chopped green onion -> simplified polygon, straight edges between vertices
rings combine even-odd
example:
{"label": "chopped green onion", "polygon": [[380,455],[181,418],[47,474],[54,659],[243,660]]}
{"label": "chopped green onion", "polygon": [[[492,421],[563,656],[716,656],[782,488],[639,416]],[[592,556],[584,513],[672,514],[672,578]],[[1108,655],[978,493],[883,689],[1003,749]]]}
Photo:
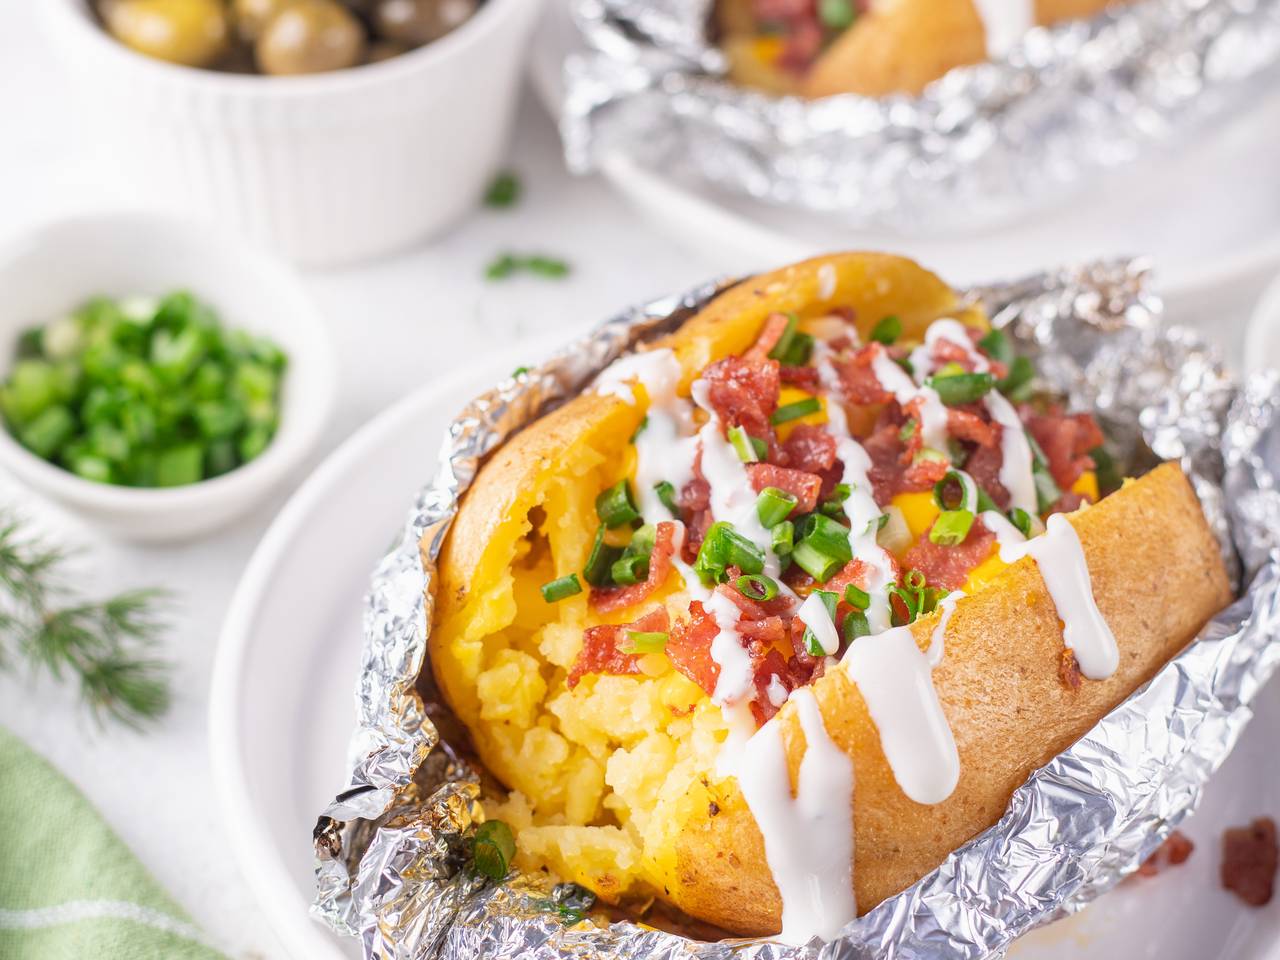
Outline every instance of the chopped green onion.
{"label": "chopped green onion", "polygon": [[856,609],[865,610],[869,608],[870,604],[870,594],[851,583],[845,586],[844,597],[845,602]]}
{"label": "chopped green onion", "polygon": [[766,487],[759,495],[756,502],[756,512],[761,525],[768,529],[773,528],[788,517],[798,502],[798,497],[776,487]]}
{"label": "chopped green onion", "polygon": [[920,597],[918,593],[892,584],[887,591],[890,606],[892,626],[904,626],[913,622],[920,613]]}
{"label": "chopped green onion", "polygon": [[597,496],[595,505],[597,514],[602,522],[611,529],[637,520],[640,516],[632,497],[628,480],[623,479]]}
{"label": "chopped green onion", "polygon": [[1011,522],[1024,536],[1030,538],[1033,524],[1032,516],[1024,509],[1015,507],[1009,513],[1009,518]]}
{"label": "chopped green onion", "polygon": [[776,556],[789,559],[794,547],[794,524],[787,519],[771,527],[771,550]]}
{"label": "chopped green onion", "polygon": [[1016,356],[1010,364],[1007,376],[996,384],[997,389],[1003,394],[1018,403],[1028,398],[1030,394],[1030,385],[1035,375],[1034,366],[1029,359],[1023,356]]}
{"label": "chopped green onion", "polygon": [[814,395],[801,400],[778,407],[771,416],[771,423],[778,425],[818,412],[822,409],[821,401]]}
{"label": "chopped green onion", "polygon": [[933,373],[933,377],[941,377],[943,378],[967,373],[966,369],[956,361],[952,361],[945,364]]}
{"label": "chopped green onion", "polygon": [[908,418],[899,431],[899,440],[905,444],[909,442],[915,434],[919,428],[918,421],[914,418]]}
{"label": "chopped green onion", "polygon": [[913,456],[912,461],[913,465],[925,461],[933,461],[945,463],[949,463],[950,459],[947,454],[930,447],[923,447]]}
{"label": "chopped green onion", "polygon": [[798,332],[798,318],[796,314],[790,312],[787,316],[787,322],[782,334],[768,354],[769,358],[783,362]]}
{"label": "chopped green onion", "polygon": [[516,175],[510,171],[501,171],[492,181],[485,195],[484,201],[487,206],[498,208],[507,208],[512,206],[518,201],[521,190],[521,185]]}
{"label": "chopped green onion", "polygon": [[655,485],[654,488],[659,499],[671,514],[675,518],[680,519],[681,512],[676,499],[676,491],[674,485],[669,481],[664,480]]}
{"label": "chopped green onion", "polygon": [[824,582],[841,569],[846,561],[842,561],[837,557],[823,552],[818,548],[809,543],[802,541],[794,546],[791,556],[794,562],[819,582]]}
{"label": "chopped green onion", "polygon": [[[803,644],[808,653],[813,656],[825,656],[826,652],[815,633],[806,625],[802,639]],[[836,611],[839,595],[831,591],[815,590],[813,594],[819,597],[834,627]]]}
{"label": "chopped green onion", "polygon": [[965,540],[974,521],[974,514],[970,511],[961,509],[942,511],[935,520],[929,534],[930,541],[936,544],[946,546],[957,546]]}
{"label": "chopped green onion", "polygon": [[947,596],[950,591],[940,587],[928,587],[923,590],[921,595],[922,599],[920,612],[922,615],[932,612],[937,608],[938,602]]}
{"label": "chopped green onion", "polygon": [[1014,357],[1014,353],[1008,338],[1002,330],[993,328],[983,337],[978,342],[978,346],[991,358],[1007,366],[1011,363]]}
{"label": "chopped green onion", "polygon": [[799,525],[797,533],[801,541],[810,543],[820,548],[823,552],[836,557],[846,564],[852,557],[852,551],[848,539],[850,531],[848,527],[831,518],[819,513],[813,513],[805,516]]}
{"label": "chopped green onion", "polygon": [[912,569],[908,573],[904,580],[905,587],[917,592],[922,591],[926,584],[926,579],[924,574],[920,571],[916,569]]}
{"label": "chopped green onion", "polygon": [[818,9],[818,17],[827,29],[835,31],[841,31],[847,29],[856,19],[858,12],[852,0],[819,0]]}
{"label": "chopped green onion", "polygon": [[843,505],[852,492],[852,487],[845,483],[838,483],[833,489],[832,494],[820,506],[820,511],[827,516],[838,517],[843,511]]}
{"label": "chopped green onion", "polygon": [[559,259],[541,255],[519,256],[509,253],[504,253],[495,258],[485,269],[485,277],[490,280],[499,280],[508,278],[518,272],[522,271],[550,278],[560,278],[565,276],[571,271],[568,263]]}
{"label": "chopped green onion", "polygon": [[519,366],[511,373],[511,378],[514,379],[527,374],[530,372],[530,367],[526,366]]}
{"label": "chopped green onion", "polygon": [[888,345],[895,343],[902,333],[902,323],[896,315],[889,315],[881,319],[871,331],[869,339],[873,341]]}
{"label": "chopped green onion", "polygon": [[1088,452],[1090,457],[1094,462],[1100,495],[1105,495],[1119,488],[1122,484],[1123,478],[1117,464],[1112,456],[1104,446],[1098,446]]}
{"label": "chopped green onion", "polygon": [[788,321],[783,333],[768,355],[772,359],[778,360],[783,366],[803,366],[809,362],[814,341],[812,335],[798,331],[798,317],[793,313],[788,315]]}
{"label": "chopped green onion", "polygon": [[720,521],[715,523],[708,529],[698,553],[693,568],[705,585],[727,581],[727,567],[736,565],[744,574],[760,574],[764,567],[764,555],[752,542],[733,529],[728,522]]}
{"label": "chopped green onion", "polygon": [[869,635],[871,631],[865,612],[858,610],[853,610],[844,617],[841,627],[844,643],[849,644],[861,637]]}
{"label": "chopped green onion", "polygon": [[979,512],[979,488],[971,476],[963,471],[952,469],[940,480],[935,485],[933,491],[934,503],[942,510],[951,510],[964,509],[975,513]]}
{"label": "chopped green onion", "polygon": [[633,554],[623,556],[612,564],[610,571],[613,582],[618,585],[630,585],[642,582],[648,577],[649,569],[649,556],[641,554]]}
{"label": "chopped green onion", "polygon": [[612,565],[621,557],[622,549],[607,544],[604,539],[607,527],[603,523],[598,526],[590,553],[583,574],[588,584],[596,587],[607,586],[610,582]]}
{"label": "chopped green onion", "polygon": [[958,406],[976,402],[988,393],[996,383],[991,373],[959,373],[945,376],[932,376],[926,379],[925,384],[935,390],[945,406]]}
{"label": "chopped green onion", "polygon": [[626,631],[626,641],[620,647],[620,652],[628,654],[654,654],[663,652],[669,639],[669,633],[658,631]]}
{"label": "chopped green onion", "polygon": [[740,575],[735,584],[739,592],[749,599],[764,602],[774,599],[778,593],[778,584],[771,578],[762,574]]}
{"label": "chopped green onion", "polygon": [[644,524],[635,530],[626,549],[626,554],[642,554],[646,556],[652,552],[656,542],[656,527],[651,524]]}
{"label": "chopped green onion", "polygon": [[733,426],[728,429],[728,438],[740,460],[745,463],[757,462],[759,458],[753,443],[753,438],[749,436],[742,426]]}
{"label": "chopped green onion", "polygon": [[516,849],[513,833],[505,822],[498,820],[488,820],[477,827],[473,842],[473,861],[477,872],[495,881],[499,881],[507,877]]}
{"label": "chopped green onion", "polygon": [[582,588],[576,574],[569,574],[544,584],[539,588],[545,602],[553,603],[581,593]]}

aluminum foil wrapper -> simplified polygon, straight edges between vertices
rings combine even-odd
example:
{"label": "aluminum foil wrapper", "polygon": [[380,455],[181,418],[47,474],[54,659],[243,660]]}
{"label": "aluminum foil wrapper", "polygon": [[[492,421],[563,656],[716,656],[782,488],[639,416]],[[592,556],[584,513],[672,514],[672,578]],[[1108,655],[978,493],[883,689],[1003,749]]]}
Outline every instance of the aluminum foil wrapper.
{"label": "aluminum foil wrapper", "polygon": [[708,36],[714,0],[568,0],[590,50],[567,61],[561,125],[569,166],[582,173],[616,150],[656,168],[786,207],[837,213],[840,222],[859,227],[885,226],[903,231],[967,228],[1007,220],[1062,197],[1088,174],[1201,135],[1205,118],[1248,103],[1254,80],[1280,57],[1280,2],[1276,0],[1147,0],[1088,19],[1033,30],[1004,59],[953,70],[917,97],[838,96],[816,101],[761,94],[727,83],[725,58]]}
{"label": "aluminum foil wrapper", "polygon": [[1134,870],[1197,804],[1203,786],[1231,749],[1251,715],[1251,702],[1280,659],[1280,378],[1264,375],[1241,385],[1227,374],[1213,350],[1192,330],[1162,327],[1159,300],[1149,292],[1143,260],[1091,264],[968,292],[1038,360],[1044,385],[1099,413],[1117,454],[1136,468],[1159,459],[1179,459],[1193,479],[1239,585],[1237,601],[1208,623],[1197,640],[1131,697],[1015,792],[1004,817],[912,887],[852,923],[832,943],[790,947],[766,941],[701,942],[627,922],[587,918],[577,890],[518,874],[497,885],[464,868],[468,834],[482,817],[480,776],[449,745],[462,742],[431,686],[426,650],[435,557],[482,456],[537,416],[580,391],[606,365],[634,344],[672,329],[720,289],[717,283],[626,311],[540,366],[505,381],[468,405],[450,427],[437,474],[417,497],[399,544],[377,569],[368,601],[349,783],[318,820],[315,832],[317,891],[313,912],[339,933],[359,937],[368,958],[630,958],[634,960],[778,960],[955,957],[971,960],[998,956],[1022,933],[1084,905]]}

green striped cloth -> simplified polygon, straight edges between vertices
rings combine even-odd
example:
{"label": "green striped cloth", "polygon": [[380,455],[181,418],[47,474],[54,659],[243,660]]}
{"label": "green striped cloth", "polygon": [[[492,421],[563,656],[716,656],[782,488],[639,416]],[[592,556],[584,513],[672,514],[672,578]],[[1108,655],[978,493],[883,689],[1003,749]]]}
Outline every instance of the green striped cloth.
{"label": "green striped cloth", "polygon": [[217,960],[221,957],[178,906],[162,890],[81,793],[57,771],[8,732],[0,728],[0,958],[12,960]]}

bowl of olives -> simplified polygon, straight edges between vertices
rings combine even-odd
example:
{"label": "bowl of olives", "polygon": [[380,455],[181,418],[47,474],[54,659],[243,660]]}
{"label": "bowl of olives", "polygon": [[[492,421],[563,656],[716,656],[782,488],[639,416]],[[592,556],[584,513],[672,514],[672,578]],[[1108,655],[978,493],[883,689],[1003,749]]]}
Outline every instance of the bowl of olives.
{"label": "bowl of olives", "polygon": [[89,136],[109,144],[110,169],[103,171],[123,195],[147,206],[225,223],[300,264],[333,266],[395,252],[452,224],[478,201],[501,160],[515,106],[527,42],[540,8],[540,0],[43,0],[43,22],[78,95]]}

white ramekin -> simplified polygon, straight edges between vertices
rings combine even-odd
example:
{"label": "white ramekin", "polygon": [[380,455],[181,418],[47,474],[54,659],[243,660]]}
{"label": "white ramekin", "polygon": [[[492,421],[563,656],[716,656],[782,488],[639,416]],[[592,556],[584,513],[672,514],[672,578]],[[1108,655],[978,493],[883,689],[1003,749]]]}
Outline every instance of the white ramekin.
{"label": "white ramekin", "polygon": [[277,435],[256,459],[222,476],[185,486],[160,489],[131,488],[88,481],[47,462],[25,449],[0,424],[0,465],[38,494],[55,501],[120,539],[148,542],[183,540],[213,531],[249,509],[300,466],[319,440],[336,398],[336,361],[325,322],[309,302],[292,268],[228,233],[158,214],[105,213],[48,223],[0,247],[0,377],[7,376],[21,330],[59,317],[93,296],[159,295],[185,288],[214,307],[225,325],[272,337],[288,354]]}
{"label": "white ramekin", "polygon": [[396,251],[450,224],[475,204],[501,160],[514,111],[525,52],[542,0],[487,0],[469,21],[440,40],[387,61],[331,73],[294,77],[233,75],[172,65],[136,54],[114,40],[90,16],[86,0],[40,0],[44,24],[78,96],[92,136],[107,146],[117,184],[135,202],[225,224],[300,263],[332,266]]}

